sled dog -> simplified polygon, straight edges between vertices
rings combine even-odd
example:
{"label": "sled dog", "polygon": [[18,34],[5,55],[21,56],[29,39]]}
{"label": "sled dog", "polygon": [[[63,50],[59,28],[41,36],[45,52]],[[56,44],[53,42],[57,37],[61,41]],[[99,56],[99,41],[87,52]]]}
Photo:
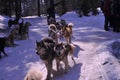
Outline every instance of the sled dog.
{"label": "sled dog", "polygon": [[62,34],[65,39],[67,43],[71,43],[71,38],[73,33],[72,29],[73,27],[73,23],[69,23],[67,26],[62,28]]}
{"label": "sled dog", "polygon": [[45,38],[40,41],[36,41],[36,54],[40,57],[41,61],[42,59],[45,64],[47,69],[47,76],[46,80],[50,80],[51,77],[52,65],[53,60],[55,57],[54,47],[53,49],[55,43],[54,43],[52,39],[48,38]]}
{"label": "sled dog", "polygon": [[68,54],[69,56],[70,54],[73,61],[75,65],[76,63],[73,57],[74,50],[75,46],[73,44],[59,43],[54,47],[54,49],[56,53],[56,59],[57,69],[59,72],[60,68],[60,61],[63,61],[65,65],[65,72],[67,72],[69,66],[68,63]]}

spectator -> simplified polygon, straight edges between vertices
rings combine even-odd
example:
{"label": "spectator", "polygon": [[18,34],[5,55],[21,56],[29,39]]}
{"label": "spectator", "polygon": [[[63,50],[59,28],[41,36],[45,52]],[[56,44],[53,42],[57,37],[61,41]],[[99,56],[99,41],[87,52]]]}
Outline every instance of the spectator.
{"label": "spectator", "polygon": [[110,29],[107,27],[111,26],[111,0],[104,0],[102,4],[101,8],[104,14],[105,20],[104,25],[104,29],[107,31]]}
{"label": "spectator", "polygon": [[114,0],[113,3],[113,8],[114,20],[114,24],[113,31],[118,32],[120,32],[120,1],[118,0]]}
{"label": "spectator", "polygon": [[47,10],[47,21],[49,24],[49,19],[52,18],[55,20],[55,12],[54,7],[52,7],[50,6]]}

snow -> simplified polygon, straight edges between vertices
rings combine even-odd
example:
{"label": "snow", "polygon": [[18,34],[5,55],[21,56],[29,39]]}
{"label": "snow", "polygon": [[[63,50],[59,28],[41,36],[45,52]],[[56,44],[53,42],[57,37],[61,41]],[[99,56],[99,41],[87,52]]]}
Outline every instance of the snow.
{"label": "snow", "polygon": [[[118,51],[116,52],[120,52],[120,48],[114,49],[112,45],[117,41],[119,44],[120,40],[120,33],[116,33],[111,30],[109,31],[104,31],[103,24],[104,26],[104,18],[103,14],[100,14],[96,16],[84,17],[84,16],[80,18],[75,12],[69,12],[62,16],[63,17],[58,17],[57,20],[64,19],[69,23],[69,22],[74,24],[73,31],[72,43],[76,46],[74,54],[74,57],[77,64],[75,66],[73,62],[69,57],[69,62],[70,68],[68,72],[69,73],[64,73],[62,69],[60,72],[56,72],[56,65],[54,60],[53,63],[53,70],[54,68],[53,75],[53,80],[120,80],[120,70],[119,65],[120,67],[120,61],[111,53]],[[29,21],[32,25],[30,27],[29,35],[29,39],[25,40],[15,41],[16,46],[14,47],[6,47],[5,50],[9,57],[5,57],[2,53],[2,58],[0,61],[0,80],[23,80],[27,72],[31,69],[35,69],[39,71],[42,75],[43,80],[45,80],[46,74],[46,69],[44,64],[36,54],[35,51],[35,42],[36,40],[40,41],[42,37],[47,37],[48,33],[48,27],[46,18],[44,17],[38,18],[40,17],[35,17],[29,16],[31,17],[24,17],[25,21]],[[7,25],[7,23],[8,17],[2,16],[0,16],[0,27],[4,27],[2,24]],[[2,35],[1,32],[0,35]]]}

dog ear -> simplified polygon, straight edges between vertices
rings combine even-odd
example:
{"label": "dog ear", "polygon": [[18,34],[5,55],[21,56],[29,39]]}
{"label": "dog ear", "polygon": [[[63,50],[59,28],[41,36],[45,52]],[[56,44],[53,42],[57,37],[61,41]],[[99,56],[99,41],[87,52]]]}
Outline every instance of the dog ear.
{"label": "dog ear", "polygon": [[64,49],[66,49],[66,47],[64,43],[62,42],[61,44]]}
{"label": "dog ear", "polygon": [[46,44],[43,40],[43,46],[44,44],[47,49],[48,49],[48,47],[47,42]]}

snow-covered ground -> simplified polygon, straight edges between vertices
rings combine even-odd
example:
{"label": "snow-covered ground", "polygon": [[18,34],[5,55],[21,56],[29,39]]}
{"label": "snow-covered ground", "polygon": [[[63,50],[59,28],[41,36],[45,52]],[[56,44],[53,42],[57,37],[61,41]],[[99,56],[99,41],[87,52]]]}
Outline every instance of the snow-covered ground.
{"label": "snow-covered ground", "polygon": [[[85,17],[79,18],[78,15],[74,12],[69,12],[59,18],[58,16],[57,20],[64,19],[68,22],[67,23],[71,22],[74,23],[73,32],[72,43],[75,44],[76,48],[75,47],[74,57],[77,64],[75,66],[73,63],[71,59],[69,57],[69,62],[70,68],[68,72],[69,73],[63,73],[63,71],[59,72],[56,71],[56,65],[54,60],[53,62],[53,66],[54,70],[53,75],[54,75],[53,80],[120,80],[120,63],[119,59],[115,58],[112,53],[116,52],[120,54],[120,47],[119,49],[120,43],[120,33],[116,33],[111,30],[107,32],[106,31],[105,32],[103,27],[104,23],[104,15],[100,14],[96,16]],[[18,45],[14,47],[6,47],[5,50],[8,55],[8,57],[4,57],[4,55],[2,55],[2,59],[0,61],[0,80],[23,80],[25,75],[29,69],[33,68],[40,72],[42,75],[44,80],[46,76],[46,69],[44,64],[36,54],[35,51],[35,42],[36,40],[40,41],[42,37],[47,37],[48,33],[46,18],[30,17],[26,18],[25,17],[25,21],[29,21],[32,25],[33,26],[30,26],[29,36],[30,38],[26,40],[16,41],[14,43]],[[5,23],[5,25],[8,18],[1,16],[0,17],[0,22]],[[4,25],[2,24],[0,26],[1,27]],[[114,46],[117,45],[118,47]]]}

